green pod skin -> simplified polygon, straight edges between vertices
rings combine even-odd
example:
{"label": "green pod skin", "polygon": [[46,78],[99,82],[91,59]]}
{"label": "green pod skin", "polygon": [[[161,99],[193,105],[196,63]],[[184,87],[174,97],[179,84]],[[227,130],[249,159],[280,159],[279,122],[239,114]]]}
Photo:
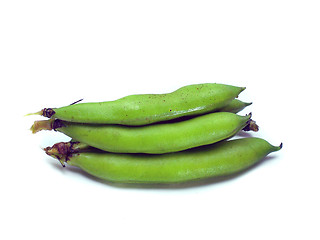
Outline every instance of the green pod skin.
{"label": "green pod skin", "polygon": [[157,122],[170,120],[185,116],[189,116],[200,115],[205,113],[212,112],[223,107],[240,94],[246,88],[228,85],[212,83],[206,83],[204,84],[197,84],[185,86],[171,93],[163,94],[148,94],[130,95],[114,101],[74,104],[59,108],[46,108],[38,113],[44,116],[56,118],[66,121],[83,123],[106,124],[136,125],[145,125]]}
{"label": "green pod skin", "polygon": [[158,155],[138,154],[122,154],[101,152],[81,153],[71,155],[66,161],[69,165],[75,166],[96,177],[102,179],[112,182],[133,183],[179,183],[189,181],[229,175],[242,171],[253,165],[272,152],[280,150],[282,146],[273,146],[263,139],[259,138],[245,138],[227,141],[179,152]]}
{"label": "green pod skin", "polygon": [[250,103],[244,102],[238,99],[233,99],[229,104],[222,108],[217,111],[224,112],[228,112],[237,113],[241,111],[248,106],[252,104],[250,101]]}
{"label": "green pod skin", "polygon": [[134,127],[114,125],[80,124],[81,123],[62,122],[62,127],[55,129],[78,141],[82,142],[99,149],[110,152],[129,153],[142,153],[159,154],[180,151],[191,148],[214,143],[231,137],[247,126],[250,122],[251,115],[244,116],[240,116],[236,114],[225,112],[218,112],[199,116],[183,121],[171,123],[165,123]]}

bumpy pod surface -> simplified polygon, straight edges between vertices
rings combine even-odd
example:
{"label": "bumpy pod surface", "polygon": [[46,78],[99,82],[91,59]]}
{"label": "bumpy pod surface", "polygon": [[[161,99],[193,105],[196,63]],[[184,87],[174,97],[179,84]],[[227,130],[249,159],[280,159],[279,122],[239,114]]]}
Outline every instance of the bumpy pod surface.
{"label": "bumpy pod surface", "polygon": [[52,117],[67,121],[83,123],[106,124],[139,125],[145,125],[157,122],[174,119],[185,116],[199,115],[217,110],[225,106],[240,94],[246,88],[228,85],[212,83],[206,83],[204,84],[197,84],[185,86],[173,92],[165,94],[140,94],[127,96],[114,101],[87,103],[80,103],[58,108],[46,108],[41,111],[41,114],[47,117]]}
{"label": "bumpy pod surface", "polygon": [[101,152],[99,153],[93,152],[72,154],[66,161],[69,165],[73,165],[98,178],[113,182],[136,183],[177,183],[220,176],[224,176],[236,173],[246,169],[259,161],[272,152],[280,150],[282,146],[274,146],[263,139],[259,138],[245,138],[221,142],[184,151],[172,153],[156,155],[144,154],[125,154]]}

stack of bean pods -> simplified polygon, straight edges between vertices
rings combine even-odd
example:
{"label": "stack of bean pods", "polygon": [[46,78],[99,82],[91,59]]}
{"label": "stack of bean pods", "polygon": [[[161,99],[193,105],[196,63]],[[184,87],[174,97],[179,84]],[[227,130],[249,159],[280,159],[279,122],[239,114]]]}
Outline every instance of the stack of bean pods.
{"label": "stack of bean pods", "polygon": [[58,159],[64,167],[66,163],[80,168],[92,175],[111,182],[141,183],[175,183],[234,174],[250,167],[270,153],[281,149],[282,145],[274,146],[260,138],[251,137],[228,140],[242,130],[248,130],[258,131],[258,127],[249,114],[242,116],[236,114],[250,104],[241,101],[236,98],[245,88],[222,84],[209,83],[185,86],[173,92],[165,94],[143,94],[127,96],[114,101],[87,103],[77,103],[58,108],[45,108],[36,114],[50,118],[46,120],[36,121],[31,128],[34,133],[41,130],[54,130],[65,134],[71,138],[71,142],[60,142],[44,149],[47,154]]}

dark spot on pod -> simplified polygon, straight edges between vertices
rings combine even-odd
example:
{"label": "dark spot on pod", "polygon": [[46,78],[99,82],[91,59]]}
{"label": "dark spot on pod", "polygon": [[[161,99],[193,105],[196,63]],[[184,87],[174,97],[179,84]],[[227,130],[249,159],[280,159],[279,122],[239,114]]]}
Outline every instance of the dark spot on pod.
{"label": "dark spot on pod", "polygon": [[254,120],[250,119],[247,121],[247,125],[241,130],[248,131],[252,131],[257,132],[259,131],[259,127]]}
{"label": "dark spot on pod", "polygon": [[51,118],[55,113],[55,111],[51,108],[45,108],[41,111],[44,112],[41,114],[45,117]]}
{"label": "dark spot on pod", "polygon": [[53,145],[53,148],[56,148],[59,154],[63,155],[64,156],[68,156],[70,153],[70,145],[63,142],[59,143],[57,143]]}
{"label": "dark spot on pod", "polygon": [[51,125],[51,128],[56,131],[57,128],[60,128],[65,126],[63,122],[64,121],[62,121],[58,119],[57,119],[53,121]]}
{"label": "dark spot on pod", "polygon": [[75,150],[73,146],[74,144],[78,144],[81,142],[76,141],[74,142],[70,142],[68,143],[70,147],[69,148],[69,153],[71,154],[79,152],[78,151],[76,148]]}

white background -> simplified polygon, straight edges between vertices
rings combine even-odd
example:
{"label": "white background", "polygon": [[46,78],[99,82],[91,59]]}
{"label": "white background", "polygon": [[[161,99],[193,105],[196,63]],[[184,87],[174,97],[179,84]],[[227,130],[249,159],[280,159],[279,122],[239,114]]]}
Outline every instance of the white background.
{"label": "white background", "polygon": [[[150,1],[69,1],[12,1],[0,2],[0,52],[1,106],[1,170],[0,239],[232,239],[319,239],[319,179],[319,88],[317,83],[320,79],[320,1],[272,1],[178,1],[174,0]],[[37,111],[45,107],[57,107],[67,105],[83,97],[86,102],[113,100],[134,93],[162,93],[169,92],[187,84],[215,82],[248,87],[240,96],[241,100],[254,102],[240,114],[251,112],[260,127],[260,132],[252,135],[264,138],[274,145],[283,144],[283,150],[273,154],[254,168],[235,178],[220,182],[153,188],[114,185],[96,180],[70,167],[62,168],[57,161],[45,155],[41,148],[67,138],[55,132],[41,132],[33,136],[29,130],[34,120],[43,119],[39,116],[23,117],[27,113]]]}

